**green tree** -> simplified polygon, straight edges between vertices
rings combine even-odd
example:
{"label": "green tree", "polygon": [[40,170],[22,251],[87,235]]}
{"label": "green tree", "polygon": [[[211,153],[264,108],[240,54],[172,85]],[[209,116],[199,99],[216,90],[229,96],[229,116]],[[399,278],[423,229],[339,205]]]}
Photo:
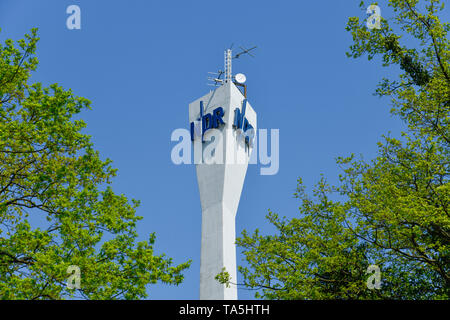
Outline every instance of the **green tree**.
{"label": "green tree", "polygon": [[[450,295],[450,226],[449,205],[450,193],[449,176],[450,44],[447,37],[450,25],[440,21],[438,16],[444,5],[441,0],[389,0],[388,5],[393,9],[394,17],[388,21],[382,18],[381,28],[369,30],[365,22],[356,17],[349,18],[347,29],[354,39],[347,56],[357,58],[367,54],[369,60],[378,55],[385,67],[398,68],[399,76],[395,80],[383,79],[376,91],[376,95],[390,97],[392,106],[391,112],[405,122],[409,128],[399,138],[385,137],[378,145],[378,156],[369,163],[351,156],[338,158],[337,162],[342,171],[338,186],[330,186],[323,177],[315,188],[313,196],[308,196],[300,178],[295,196],[300,200],[300,215],[290,220],[269,211],[267,218],[277,231],[274,235],[261,235],[258,230],[250,234],[244,231],[236,243],[243,249],[247,265],[239,268],[244,280],[243,285],[256,290],[256,296],[268,299],[448,299]],[[365,273],[371,263],[379,266],[381,273],[381,289],[370,289],[366,286],[369,275]],[[228,281],[227,274],[223,273],[217,278],[223,282]],[[407,48],[405,43],[415,43],[418,48]],[[362,2],[360,6],[365,9],[367,5]]]}
{"label": "green tree", "polygon": [[[37,68],[38,61],[35,55],[37,32],[34,28],[31,33],[15,43],[7,39],[0,49],[0,299],[62,299],[72,297],[87,299],[134,299],[146,297],[146,285],[160,282],[177,285],[183,281],[182,272],[191,265],[189,261],[173,267],[171,258],[154,253],[155,234],[150,234],[147,241],[137,242],[136,223],[142,218],[134,214],[139,202],[114,193],[110,186],[111,180],[116,174],[110,160],[101,160],[88,135],[81,133],[86,123],[72,118],[91,105],[86,98],[74,96],[71,90],[65,90],[56,84],[45,87],[40,83],[29,84],[30,73]],[[81,273],[80,288],[67,288],[68,266],[78,266]],[[31,221],[42,220],[37,228]]]}

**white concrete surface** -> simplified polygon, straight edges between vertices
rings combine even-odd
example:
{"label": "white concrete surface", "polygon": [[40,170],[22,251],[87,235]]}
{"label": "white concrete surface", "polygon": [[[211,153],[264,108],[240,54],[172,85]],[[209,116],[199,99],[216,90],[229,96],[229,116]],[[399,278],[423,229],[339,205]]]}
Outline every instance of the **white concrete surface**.
{"label": "white concrete surface", "polygon": [[[216,107],[222,107],[224,111],[223,119],[226,124],[216,130],[208,130],[204,136],[203,144],[200,137],[193,141],[194,150],[211,151],[211,143],[216,143],[218,147],[224,147],[221,151],[216,150],[214,155],[224,155],[222,159],[203,157],[203,163],[196,164],[196,168],[202,212],[201,262],[200,267],[200,300],[206,300],[215,299],[219,300],[226,299],[232,300],[237,299],[237,288],[234,284],[228,288],[214,279],[224,266],[231,276],[231,282],[237,283],[235,233],[235,219],[252,148],[248,148],[243,142],[239,132],[232,127],[234,119],[234,111],[238,106],[242,111],[242,104],[244,97],[236,86],[232,83],[227,83],[189,104],[189,123],[197,120],[200,114],[200,100],[204,105],[204,114],[211,113]],[[256,113],[248,102],[245,115],[256,131]],[[212,136],[219,140],[210,142]],[[207,164],[208,161],[215,160],[214,164]]]}

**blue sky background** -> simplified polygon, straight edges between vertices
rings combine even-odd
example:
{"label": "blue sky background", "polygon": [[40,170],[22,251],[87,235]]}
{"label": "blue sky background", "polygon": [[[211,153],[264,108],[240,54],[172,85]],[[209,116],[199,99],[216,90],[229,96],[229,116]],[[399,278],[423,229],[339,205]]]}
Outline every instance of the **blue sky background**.
{"label": "blue sky background", "polygon": [[[55,82],[92,101],[92,110],[85,110],[80,116],[87,122],[87,130],[103,158],[110,158],[119,170],[113,185],[114,191],[142,201],[137,214],[145,218],[137,225],[141,241],[154,231],[157,236],[156,251],[174,258],[175,264],[193,259],[192,267],[185,274],[185,281],[178,287],[160,284],[149,287],[149,299],[199,299],[201,210],[194,165],[177,166],[171,163],[170,152],[175,143],[169,139],[175,128],[188,128],[188,104],[211,90],[206,84],[207,72],[223,69],[223,51],[230,45],[258,46],[255,59],[245,56],[233,63],[233,73],[242,72],[247,75],[248,99],[258,114],[258,128],[280,128],[280,170],[276,176],[260,176],[258,164],[249,166],[236,221],[236,231],[259,229],[264,233],[274,231],[265,219],[268,208],[288,218],[297,215],[299,203],[293,197],[297,177],[302,177],[307,187],[312,187],[323,173],[331,183],[335,183],[340,172],[335,163],[335,157],[362,153],[367,160],[376,156],[376,142],[389,131],[397,137],[404,124],[389,115],[389,100],[371,95],[382,76],[393,75],[399,70],[382,68],[379,60],[349,59],[345,54],[351,42],[351,35],[344,30],[349,16],[358,16],[362,19],[368,16],[359,7],[359,0],[317,1],[213,1],[209,0],[173,1],[130,0],[126,1],[86,0],[0,0],[0,42],[7,38],[19,39],[33,27],[39,27],[40,40],[37,53],[40,64],[32,79],[48,85]],[[75,3],[81,7],[81,30],[67,30],[66,25],[66,7]],[[386,18],[393,17],[385,1],[380,1],[381,15]],[[239,299],[252,299],[254,292],[239,289]],[[239,247],[237,254],[239,265],[242,257]],[[448,21],[448,9],[442,19]]]}

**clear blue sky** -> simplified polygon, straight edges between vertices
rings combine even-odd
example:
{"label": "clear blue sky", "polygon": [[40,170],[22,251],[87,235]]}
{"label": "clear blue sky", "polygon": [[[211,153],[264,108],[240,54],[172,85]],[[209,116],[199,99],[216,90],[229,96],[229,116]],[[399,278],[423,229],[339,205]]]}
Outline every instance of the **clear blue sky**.
{"label": "clear blue sky", "polygon": [[[92,135],[95,146],[103,158],[110,158],[119,170],[113,185],[115,191],[140,200],[142,204],[137,213],[145,218],[137,225],[141,240],[151,232],[157,232],[156,251],[174,258],[176,264],[192,258],[192,266],[185,274],[185,281],[178,287],[159,284],[149,287],[149,299],[198,299],[201,225],[201,210],[194,166],[177,166],[171,163],[170,152],[175,143],[170,141],[171,132],[177,128],[188,128],[188,104],[211,90],[206,84],[207,72],[223,68],[223,51],[231,44],[248,46],[257,45],[256,58],[244,57],[233,64],[233,71],[247,74],[248,99],[258,114],[258,128],[280,128],[280,170],[276,176],[261,176],[257,165],[249,166],[236,221],[237,232],[259,228],[264,233],[274,231],[265,219],[268,208],[290,218],[298,214],[298,201],[293,198],[297,177],[302,177],[307,186],[312,186],[323,173],[333,184],[340,173],[335,163],[336,156],[362,153],[368,160],[376,155],[376,142],[390,130],[395,137],[402,128],[402,123],[389,115],[389,101],[372,95],[379,80],[384,76],[393,74],[397,70],[382,68],[378,60],[350,59],[344,55],[351,43],[351,35],[344,30],[349,16],[367,17],[359,7],[359,0],[317,1],[215,1],[85,0],[0,0],[0,40],[7,38],[19,39],[33,27],[39,27],[40,40],[37,52],[40,64],[32,80],[48,84],[56,82],[91,100],[93,109],[80,115],[88,124],[86,132]],[[73,3],[81,7],[82,30],[67,30],[66,25],[66,7]],[[393,16],[385,1],[379,1],[383,17]],[[239,289],[239,299],[252,299],[253,292]],[[238,247],[238,265],[243,258]]]}

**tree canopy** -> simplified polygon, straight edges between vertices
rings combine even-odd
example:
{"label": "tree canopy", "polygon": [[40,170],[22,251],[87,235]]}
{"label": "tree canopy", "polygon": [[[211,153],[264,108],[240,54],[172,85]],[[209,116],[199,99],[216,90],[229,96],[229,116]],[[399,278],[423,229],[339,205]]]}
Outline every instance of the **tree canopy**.
{"label": "tree canopy", "polygon": [[[39,83],[30,83],[30,76],[39,64],[34,52],[38,41],[37,30],[33,29],[25,38],[15,42],[9,39],[0,45],[0,277],[0,299],[63,299],[73,297],[87,299],[134,299],[147,297],[147,285],[159,282],[178,285],[183,279],[182,271],[190,266],[190,261],[174,266],[171,259],[162,254],[156,255],[154,251],[155,233],[149,234],[147,240],[137,242],[136,224],[142,217],[135,215],[139,202],[114,193],[110,185],[117,171],[111,165],[111,159],[101,160],[99,153],[94,148],[90,137],[82,132],[86,125],[84,121],[74,119],[81,111],[90,108],[90,100],[76,95],[56,84],[46,87]],[[80,288],[67,286],[71,270],[70,266],[76,266],[80,272]]]}
{"label": "tree canopy", "polygon": [[[243,249],[246,265],[239,267],[245,287],[256,290],[256,297],[271,299],[448,299],[450,295],[450,226],[449,205],[450,193],[449,176],[450,44],[448,39],[449,23],[440,22],[439,15],[445,4],[439,0],[390,0],[386,3],[393,9],[394,17],[388,20],[381,18],[381,29],[368,29],[365,22],[356,17],[349,18],[346,30],[352,34],[353,42],[347,55],[355,59],[366,55],[370,61],[377,56],[385,68],[396,68],[399,74],[395,79],[383,79],[376,90],[378,96],[391,98],[391,113],[406,123],[408,129],[398,138],[384,136],[378,144],[378,157],[367,162],[352,155],[338,158],[337,163],[342,171],[339,185],[331,186],[323,176],[310,196],[300,178],[295,196],[300,202],[299,215],[293,219],[282,218],[274,212],[269,212],[267,219],[278,231],[272,235],[263,235],[257,230],[251,233],[244,231],[236,243]],[[380,289],[367,287],[369,264],[379,266],[381,273]],[[230,281],[226,272],[216,277],[223,282]],[[365,10],[368,5],[361,2],[361,8]]]}

